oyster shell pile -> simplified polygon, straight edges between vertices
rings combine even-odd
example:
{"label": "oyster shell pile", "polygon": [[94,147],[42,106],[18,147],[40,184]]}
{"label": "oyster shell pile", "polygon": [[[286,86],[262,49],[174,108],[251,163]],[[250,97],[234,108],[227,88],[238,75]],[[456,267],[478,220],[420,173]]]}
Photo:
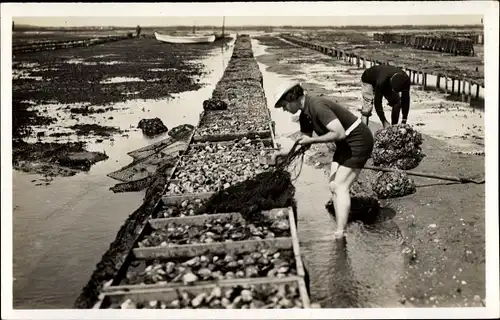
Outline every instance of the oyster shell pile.
{"label": "oyster shell pile", "polygon": [[264,121],[270,121],[269,113],[265,110],[257,108],[243,108],[234,106],[231,110],[217,111],[213,111],[209,113],[204,115],[200,123],[199,127],[202,127],[206,125],[220,124],[226,121],[234,119],[244,121],[249,121],[257,119]]}
{"label": "oyster shell pile", "polygon": [[[258,83],[262,83],[263,79],[262,80],[262,75],[258,69],[247,70],[243,68],[233,67],[230,70],[228,66],[225,71],[224,75],[224,79],[228,81],[235,80],[254,80],[260,82]],[[219,92],[221,91],[216,91]]]}
{"label": "oyster shell pile", "polygon": [[[422,135],[407,124],[398,124],[378,131],[375,135],[375,141],[372,156],[374,165],[388,167],[403,170],[409,170],[417,167],[426,155],[422,153],[421,145],[423,140]],[[404,172],[379,172],[375,177],[372,186],[374,192],[382,199],[400,197],[414,193],[416,189],[414,181]]]}
{"label": "oyster shell pile", "polygon": [[376,132],[374,147],[372,155],[374,165],[379,166],[389,167],[406,170],[412,169],[416,168],[423,158],[425,157],[420,146],[422,143],[422,135],[407,124],[398,124]]}
{"label": "oyster shell pile", "polygon": [[286,224],[289,220],[283,219],[266,223],[264,222],[259,226],[243,221],[232,221],[229,219],[216,219],[203,225],[180,225],[172,222],[162,229],[155,230],[137,245],[140,247],[147,247],[192,244],[249,240],[272,239],[270,238],[290,236],[290,226]]}
{"label": "oyster shell pile", "polygon": [[112,305],[108,308],[117,309],[223,309],[278,309],[303,308],[303,304],[300,295],[298,286],[294,283],[288,284],[267,284],[245,285],[237,285],[230,287],[215,287],[204,292],[198,293],[189,292],[188,290],[179,290],[177,293],[177,299],[169,301],[151,301],[144,303],[136,303],[130,299]]}
{"label": "oyster shell pile", "polygon": [[188,199],[176,204],[167,204],[163,206],[157,216],[159,218],[170,218],[177,217],[192,216],[196,214],[198,209],[203,205],[204,201],[201,199]]}
{"label": "oyster shell pile", "polygon": [[263,120],[258,121],[252,120],[245,120],[233,119],[222,122],[216,123],[206,124],[197,128],[196,135],[202,136],[207,135],[217,135],[234,134],[238,134],[250,132],[269,131],[269,121]]}
{"label": "oyster shell pile", "polygon": [[273,148],[272,147],[267,141],[265,142],[259,138],[255,139],[244,138],[233,140],[231,144],[227,144],[212,142],[196,143],[192,143],[186,153],[187,156],[193,156],[199,154],[200,152],[207,153],[213,153],[219,151],[253,151],[267,149]]}
{"label": "oyster shell pile", "polygon": [[238,140],[233,140],[233,142],[229,144],[217,143],[214,142],[198,143],[191,144],[186,154],[188,156],[193,156],[201,154],[222,152],[237,151],[245,151],[243,152],[262,150],[271,148],[271,146],[266,146],[263,140],[257,139],[242,138]]}
{"label": "oyster shell pile", "polygon": [[378,172],[375,177],[375,182],[372,187],[380,199],[385,199],[389,198],[400,197],[411,194],[416,192],[416,187],[415,183],[406,173],[402,172]]}
{"label": "oyster shell pile", "polygon": [[206,192],[216,192],[229,187],[233,184],[246,180],[269,169],[269,165],[259,163],[259,156],[270,156],[270,151],[266,150],[251,152],[238,152],[232,151],[226,152],[217,150],[217,152],[200,154],[192,157],[187,157],[180,160],[176,171],[171,179],[179,180],[174,183],[170,183],[165,194],[169,195],[176,194]]}
{"label": "oyster shell pile", "polygon": [[126,277],[121,284],[150,284],[166,282],[167,283],[182,283],[185,285],[195,284],[200,281],[215,281],[219,280],[241,278],[274,277],[281,278],[297,274],[294,254],[292,250],[285,250],[263,249],[254,252],[241,254],[224,254],[220,255],[206,254],[179,261],[171,260],[157,260],[145,262],[147,265],[144,271],[132,269],[128,271]]}

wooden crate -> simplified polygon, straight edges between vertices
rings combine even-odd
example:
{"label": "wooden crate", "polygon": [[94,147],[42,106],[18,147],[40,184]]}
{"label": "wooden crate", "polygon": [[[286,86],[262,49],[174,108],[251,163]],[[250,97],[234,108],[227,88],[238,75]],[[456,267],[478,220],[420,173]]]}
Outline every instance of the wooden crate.
{"label": "wooden crate", "polygon": [[249,131],[245,132],[239,132],[228,134],[203,135],[203,136],[199,135],[195,135],[192,139],[196,142],[204,142],[209,141],[214,142],[230,140],[246,138],[256,138],[254,137],[263,138],[271,138],[271,131],[265,130],[267,131],[259,131],[253,132]]}
{"label": "wooden crate", "polygon": [[[203,254],[209,249],[214,251],[209,252],[214,253],[219,252],[223,253],[233,249],[232,243],[239,243],[244,246],[248,245],[250,248],[255,245],[259,245],[258,242],[263,240],[244,240],[246,241],[226,242],[203,244],[173,245],[164,248],[159,246],[153,247],[148,247],[134,248],[133,251],[136,258],[141,259],[170,258],[192,256]],[[184,225],[202,225],[208,222],[218,219],[229,219],[234,222],[240,221],[244,221],[243,217],[238,213],[222,213],[220,214],[212,214],[193,216],[173,218],[153,219],[149,220],[150,230],[160,229],[169,224]],[[293,237],[297,235],[292,208],[284,208],[280,209],[274,209],[269,211],[261,212],[271,220],[274,220],[280,217],[286,216],[290,226],[290,238],[293,242]],[[292,243],[295,256],[301,256],[297,252],[298,249]]]}
{"label": "wooden crate", "polygon": [[281,284],[296,285],[299,291],[300,297],[304,308],[310,308],[310,301],[303,278],[293,276],[284,278],[233,279],[230,281],[222,281],[216,283],[192,286],[181,286],[169,288],[157,288],[134,290],[123,290],[108,292],[101,294],[100,298],[93,309],[105,309],[109,307],[114,303],[120,303],[130,299],[137,303],[146,303],[154,300],[159,301],[170,302],[177,299],[177,292],[181,290],[190,292],[195,295],[205,292],[209,294],[217,286],[224,290],[239,285],[258,285]]}
{"label": "wooden crate", "polygon": [[[224,145],[224,146],[234,144],[234,141],[216,141],[214,142],[201,142],[190,145],[186,152],[188,152],[192,149],[200,149],[215,143],[217,144]],[[250,143],[252,144],[256,144],[260,142],[262,142],[265,146],[264,150],[267,150],[276,149],[275,144],[274,137],[270,138],[258,139],[250,139]]]}
{"label": "wooden crate", "polygon": [[[204,244],[186,245],[167,248],[171,250],[159,250],[165,248],[151,248],[150,256],[138,260],[152,260],[156,259],[165,260],[170,260],[189,259],[200,255],[211,254],[217,255],[228,254],[238,255],[258,251],[265,249],[276,250],[290,250],[293,254],[293,258],[297,275],[303,277],[304,271],[301,259],[295,255],[293,244],[293,240],[289,237],[278,238],[259,240],[252,240]],[[172,283],[140,284],[119,285],[127,274],[125,272],[114,278],[111,285],[103,289],[102,292],[108,292],[120,290],[134,290],[146,288],[161,288],[166,287],[179,286],[179,283]],[[220,281],[214,280],[203,281],[199,280],[196,284],[205,283],[216,283]],[[255,278],[246,278],[250,280]],[[129,266],[132,261],[127,265]],[[266,278],[271,279],[272,277]]]}

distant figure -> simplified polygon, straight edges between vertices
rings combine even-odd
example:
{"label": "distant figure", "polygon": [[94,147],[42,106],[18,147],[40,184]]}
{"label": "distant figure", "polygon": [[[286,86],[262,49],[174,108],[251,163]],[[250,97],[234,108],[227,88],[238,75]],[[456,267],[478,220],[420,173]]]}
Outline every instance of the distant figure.
{"label": "distant figure", "polygon": [[374,106],[377,114],[385,128],[390,125],[384,114],[382,106],[382,97],[385,97],[392,108],[391,118],[393,126],[399,122],[399,113],[402,112],[402,123],[405,124],[409,113],[410,103],[410,88],[411,82],[409,76],[401,69],[397,67],[385,65],[376,65],[365,70],[361,76],[362,86],[362,99],[363,105],[361,113],[363,122],[367,125]]}
{"label": "distant figure", "polygon": [[141,32],[141,27],[138,25],[137,24],[136,31],[137,35],[136,35],[138,38]]}

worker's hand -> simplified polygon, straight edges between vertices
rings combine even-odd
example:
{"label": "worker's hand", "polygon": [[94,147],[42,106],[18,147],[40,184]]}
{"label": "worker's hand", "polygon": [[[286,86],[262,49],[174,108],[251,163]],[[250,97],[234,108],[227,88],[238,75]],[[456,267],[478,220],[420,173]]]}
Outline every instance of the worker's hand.
{"label": "worker's hand", "polygon": [[297,141],[298,144],[301,145],[309,145],[313,143],[315,141],[310,137],[304,136],[300,138]]}
{"label": "worker's hand", "polygon": [[288,154],[283,151],[278,151],[274,152],[271,156],[271,162],[272,164],[276,164],[277,159],[281,157],[283,157],[287,155]]}
{"label": "worker's hand", "polygon": [[384,129],[390,127],[391,125],[388,121],[384,121],[383,123],[383,127]]}

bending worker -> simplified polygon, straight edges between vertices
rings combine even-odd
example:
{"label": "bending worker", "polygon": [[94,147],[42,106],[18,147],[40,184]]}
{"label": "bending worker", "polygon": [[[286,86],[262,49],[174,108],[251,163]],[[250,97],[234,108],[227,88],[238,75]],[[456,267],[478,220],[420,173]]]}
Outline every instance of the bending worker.
{"label": "bending worker", "polygon": [[[358,176],[371,154],[374,142],[370,129],[358,118],[345,107],[324,97],[308,96],[298,81],[285,82],[279,89],[275,97],[275,108],[280,108],[295,115],[300,109],[302,118],[300,124],[303,135],[297,142],[301,145],[310,145],[316,143],[323,143],[336,142],[336,149],[333,156],[330,174],[329,183],[337,221],[337,229],[334,233],[337,238],[343,238],[351,206],[350,191],[351,186]],[[286,156],[289,152],[279,151],[273,155],[273,162],[278,157]],[[317,136],[313,137],[313,131]]]}
{"label": "bending worker", "polygon": [[385,117],[382,105],[382,97],[385,97],[392,108],[391,117],[392,125],[398,124],[399,118],[399,113],[402,112],[402,122],[404,125],[407,121],[410,105],[410,86],[411,82],[409,76],[401,69],[397,67],[385,65],[376,65],[365,70],[361,76],[362,86],[362,94],[363,106],[361,111],[363,123],[367,125],[373,109],[374,104],[376,112],[382,123],[385,129],[389,124]]}

